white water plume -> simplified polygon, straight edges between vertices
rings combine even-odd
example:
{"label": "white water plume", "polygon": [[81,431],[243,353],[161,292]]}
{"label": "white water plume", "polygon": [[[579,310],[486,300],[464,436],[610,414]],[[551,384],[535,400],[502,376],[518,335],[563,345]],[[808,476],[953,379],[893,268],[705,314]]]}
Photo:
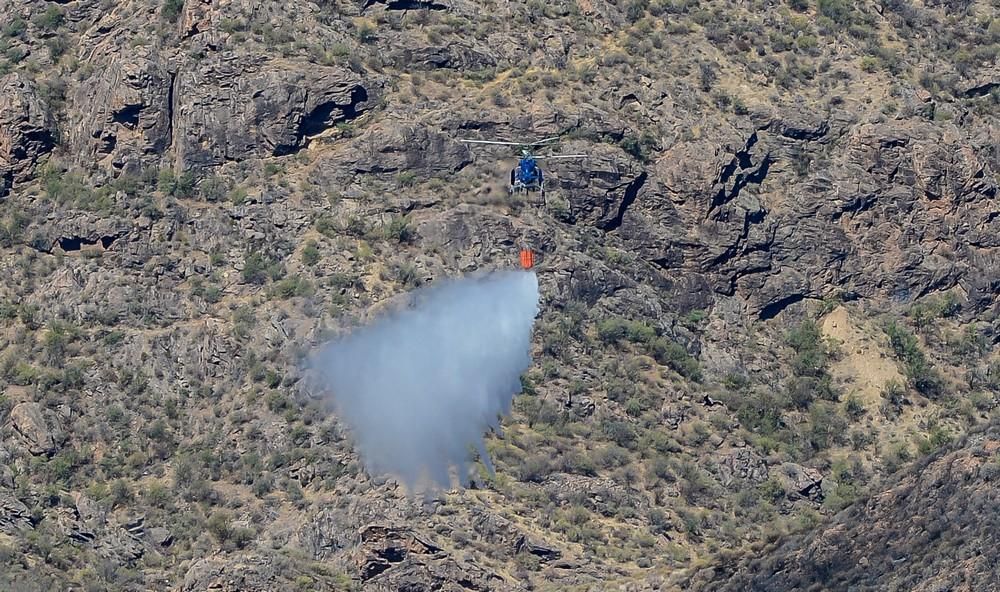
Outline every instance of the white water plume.
{"label": "white water plume", "polygon": [[520,376],[529,367],[531,331],[538,308],[539,294],[536,274],[529,271],[506,271],[480,277],[446,280],[415,292],[410,307],[388,315],[322,347],[312,362],[324,386],[332,395],[336,410],[348,426],[369,473],[390,473],[400,478],[411,490],[424,483],[448,488],[452,467],[464,481],[470,461],[470,447],[477,449],[483,462],[492,470],[483,439],[485,430],[498,427],[499,417],[509,411],[513,396],[521,390]]}

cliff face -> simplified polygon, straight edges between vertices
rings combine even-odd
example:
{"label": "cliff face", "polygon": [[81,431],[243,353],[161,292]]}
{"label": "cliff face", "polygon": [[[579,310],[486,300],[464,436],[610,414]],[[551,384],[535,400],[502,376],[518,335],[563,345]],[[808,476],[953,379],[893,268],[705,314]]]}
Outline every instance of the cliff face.
{"label": "cliff face", "polygon": [[[1000,213],[997,191],[1000,22],[989,2],[694,2],[666,1],[489,2],[170,0],[0,2],[0,560],[14,589],[457,589],[518,589],[619,584],[663,588],[680,573],[803,529],[821,532],[834,514],[891,474],[990,417],[1000,391],[997,357]],[[425,505],[407,499],[395,484],[362,472],[345,429],[301,376],[301,356],[336,331],[369,317],[389,298],[437,278],[513,264],[522,243],[537,251],[543,299],[532,368],[503,435],[489,439],[500,476]],[[458,139],[532,139],[560,135],[552,154],[585,153],[586,159],[545,161],[547,196],[507,196],[505,184],[516,155],[504,149],[471,147]]]}

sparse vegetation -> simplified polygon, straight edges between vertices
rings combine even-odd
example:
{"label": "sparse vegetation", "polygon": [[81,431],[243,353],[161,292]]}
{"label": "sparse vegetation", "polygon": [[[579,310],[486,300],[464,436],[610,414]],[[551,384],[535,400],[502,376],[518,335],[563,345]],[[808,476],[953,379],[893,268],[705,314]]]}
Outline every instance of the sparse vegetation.
{"label": "sparse vegetation", "polygon": [[161,17],[165,20],[172,23],[177,21],[184,7],[184,0],[161,0],[163,1],[160,13]]}
{"label": "sparse vegetation", "polygon": [[[427,6],[372,6],[350,18],[330,1],[303,12],[230,3],[218,15],[195,2],[155,0],[109,16],[110,4],[19,7],[0,26],[0,77],[16,71],[15,122],[0,198],[0,423],[6,430],[0,469],[6,532],[0,540],[0,589],[29,566],[39,589],[147,589],[197,578],[244,556],[276,570],[273,589],[361,589],[355,566],[367,548],[341,536],[385,516],[400,530],[388,553],[417,554],[423,541],[443,549],[405,563],[414,569],[459,556],[532,588],[614,588],[624,579],[671,577],[702,565],[737,565],[739,551],[766,561],[766,548],[863,510],[868,493],[892,486],[894,471],[926,468],[998,413],[1000,374],[991,318],[983,313],[989,278],[969,278],[980,263],[991,154],[968,130],[991,128],[1000,95],[981,75],[1000,53],[1000,24],[981,4],[960,8],[893,0],[870,6],[839,0],[792,0],[766,7],[670,0],[628,0],[609,7],[531,1],[507,16],[487,4],[478,16]],[[477,460],[476,492],[448,493],[429,507],[413,504],[358,463],[349,434],[302,364],[313,347],[364,322],[401,292],[470,270],[508,267],[520,241],[539,249],[541,294],[530,368],[499,431],[486,440],[496,473]],[[525,126],[565,133],[556,151],[588,153],[585,161],[550,161],[544,207],[491,186],[504,155],[459,150],[453,137],[510,138]],[[865,342],[836,345],[827,315],[843,304]],[[983,446],[969,461],[963,486],[1000,474],[1000,465]],[[822,475],[822,491],[804,494],[785,481],[787,468]],[[761,324],[755,305],[790,294],[804,297]],[[970,224],[957,230],[946,214],[935,233],[925,220],[957,207]],[[512,51],[487,51],[501,24]],[[565,571],[527,543],[558,549]],[[364,585],[396,585],[393,566]],[[341,70],[346,91],[315,82]],[[834,567],[808,583],[842,584]],[[928,537],[950,543],[951,531],[929,524]],[[625,200],[626,188],[643,172],[643,190]],[[113,97],[112,108],[84,105],[93,97]],[[882,334],[869,335],[878,319],[895,319]],[[879,357],[886,340],[895,360]]]}
{"label": "sparse vegetation", "polygon": [[892,349],[897,358],[903,362],[906,376],[911,386],[926,396],[934,398],[942,395],[942,387],[941,378],[933,367],[920,346],[916,337],[902,326],[895,322],[891,322],[886,328],[886,332],[889,337]]}

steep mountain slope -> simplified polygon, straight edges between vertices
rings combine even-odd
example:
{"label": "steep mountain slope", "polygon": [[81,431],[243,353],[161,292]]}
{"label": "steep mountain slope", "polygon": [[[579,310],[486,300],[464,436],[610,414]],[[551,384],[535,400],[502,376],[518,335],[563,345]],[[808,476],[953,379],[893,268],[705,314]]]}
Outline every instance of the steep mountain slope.
{"label": "steep mountain slope", "polygon": [[[670,586],[731,550],[754,550],[791,532],[816,529],[874,483],[995,414],[1000,383],[997,353],[1000,214],[997,191],[1000,22],[990,2],[604,2],[253,2],[248,0],[0,1],[0,348],[0,587],[18,590],[551,589]],[[543,299],[532,368],[503,431],[488,441],[499,475],[427,503],[409,499],[393,480],[364,474],[343,427],[301,371],[301,357],[325,339],[369,318],[398,294],[438,278],[513,264],[519,243],[537,250]],[[459,144],[458,137],[536,137],[561,134],[558,151],[588,153],[585,162],[552,161],[547,199],[505,195],[511,153]]]}
{"label": "steep mountain slope", "polygon": [[720,590],[992,590],[998,587],[997,567],[1000,556],[987,544],[999,525],[995,508],[1000,498],[996,477],[1000,474],[1000,430],[995,423],[911,467],[895,478],[892,488],[842,512],[826,526],[786,542],[762,556],[736,567],[730,566],[714,576],[716,582],[693,589]]}

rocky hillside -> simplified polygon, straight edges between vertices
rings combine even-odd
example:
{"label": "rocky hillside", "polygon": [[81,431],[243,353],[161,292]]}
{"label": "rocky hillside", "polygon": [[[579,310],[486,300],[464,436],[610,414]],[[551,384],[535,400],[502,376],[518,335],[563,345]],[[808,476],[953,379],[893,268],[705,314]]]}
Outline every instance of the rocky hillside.
{"label": "rocky hillside", "polygon": [[[1000,21],[991,2],[798,0],[748,3],[674,0],[259,2],[250,0],[0,1],[0,588],[16,590],[557,590],[682,587],[686,577],[799,532],[816,537],[866,516],[866,505],[833,516],[873,490],[901,491],[900,471],[994,416],[1000,394],[1000,201],[997,194]],[[439,278],[514,264],[521,243],[537,251],[543,300],[535,338],[535,360],[502,434],[488,440],[498,475],[427,501],[409,499],[392,479],[364,474],[343,426],[301,372],[301,359],[325,339],[371,317],[394,296]],[[551,161],[546,199],[505,194],[512,152],[459,144],[460,138],[533,138],[560,135],[554,153],[587,153],[583,161]]]}
{"label": "rocky hillside", "polygon": [[995,423],[985,430],[978,430],[960,443],[920,462],[896,478],[892,488],[839,514],[828,525],[793,539],[735,569],[723,568],[713,575],[716,582],[700,589],[713,590],[874,590],[903,589],[917,591],[940,590],[991,590],[997,588],[996,553],[980,547],[1000,525],[993,510],[1000,499],[997,478],[1000,473],[1000,429]]}

